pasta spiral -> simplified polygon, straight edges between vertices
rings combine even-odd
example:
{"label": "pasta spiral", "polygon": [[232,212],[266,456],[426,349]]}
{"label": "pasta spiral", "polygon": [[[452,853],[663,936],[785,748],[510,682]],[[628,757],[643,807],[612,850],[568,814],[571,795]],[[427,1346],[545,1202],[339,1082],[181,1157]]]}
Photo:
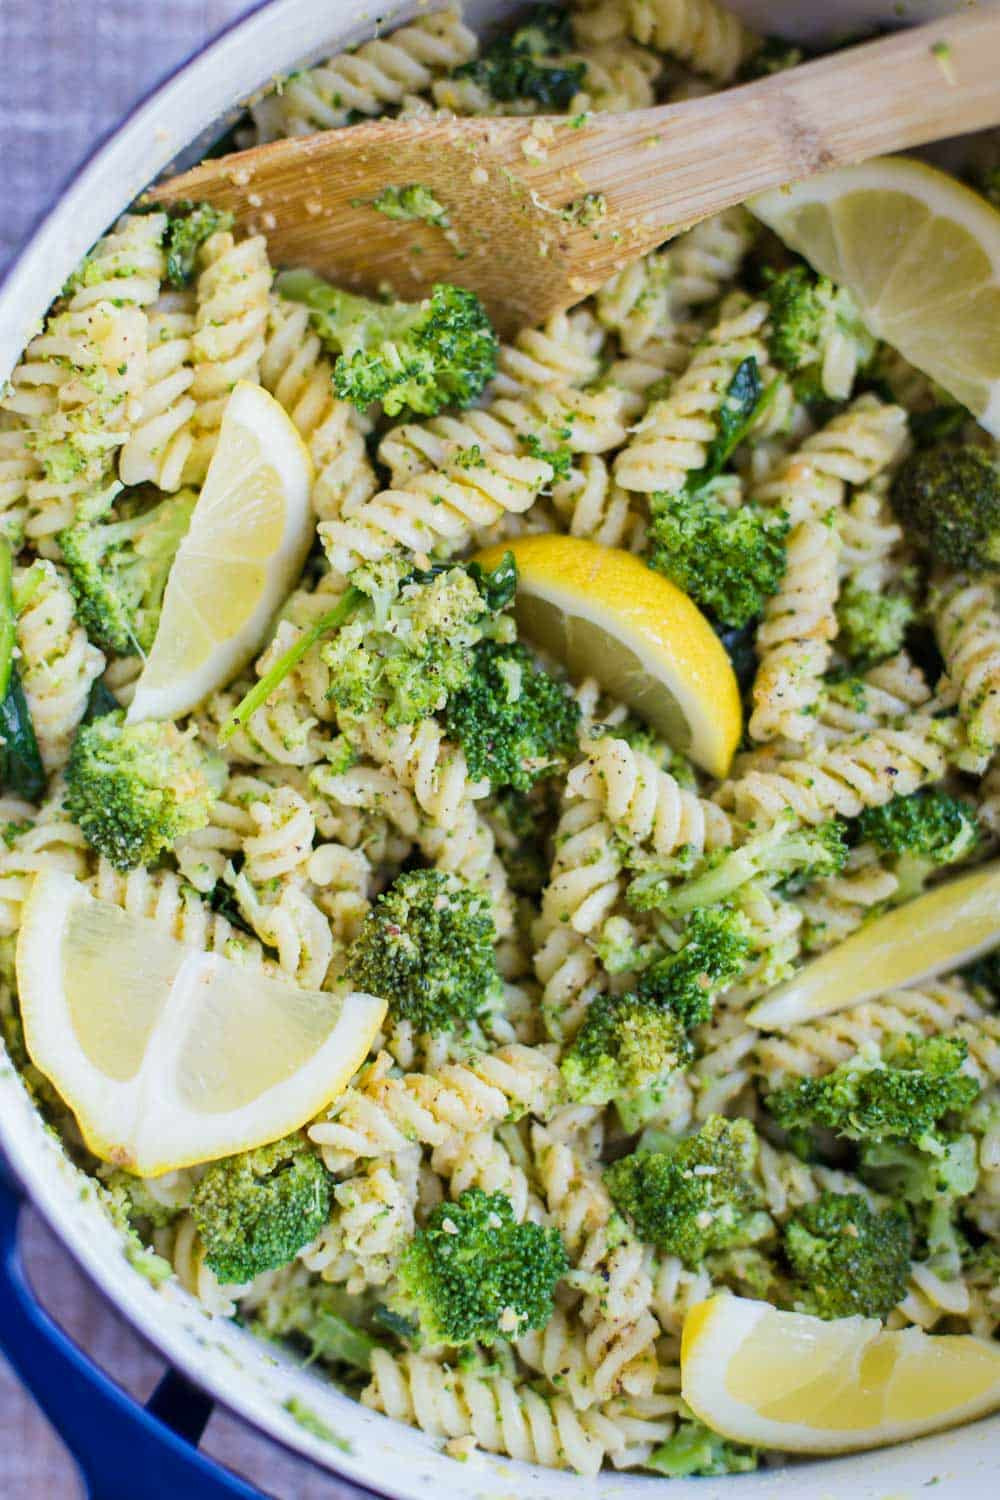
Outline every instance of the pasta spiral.
{"label": "pasta spiral", "polygon": [[362,505],[350,519],[321,522],[319,532],[332,569],[345,576],[363,563],[379,560],[398,547],[420,554],[450,556],[469,542],[475,530],[493,525],[508,512],[524,513],[553,475],[552,466],[546,461],[485,449],[470,467],[459,461],[446,462],[442,469],[418,474],[396,488],[383,491]]}
{"label": "pasta spiral", "polygon": [[372,1361],[372,1380],[360,1398],[366,1405],[441,1438],[459,1439],[470,1435],[480,1449],[558,1468],[572,1468],[582,1474],[596,1476],[607,1453],[623,1443],[615,1422],[598,1410],[577,1414],[569,1400],[557,1395],[547,1397],[502,1375],[483,1376],[451,1369],[425,1356],[408,1354],[396,1357],[383,1350],[375,1350]]}
{"label": "pasta spiral", "polygon": [[196,319],[191,351],[193,374],[190,392],[197,406],[193,417],[194,441],[185,466],[184,482],[201,484],[216,443],[225,403],[234,385],[241,380],[258,382],[270,306],[271,273],[265,240],[258,235],[236,243],[229,231],[218,231],[205,242],[200,251]]}
{"label": "pasta spiral", "polygon": [[33,565],[37,582],[17,621],[17,641],[21,654],[22,682],[45,769],[51,771],[66,764],[73,737],[86,709],[91,686],[106,666],[103,653],[90,643],[83,628],[76,621],[75,602],[63,572],[50,562],[39,561]]}
{"label": "pasta spiral", "polygon": [[738,18],[714,0],[629,0],[630,32],[637,40],[675,56],[698,72],[724,83],[732,79],[744,61],[756,48],[757,40]]}
{"label": "pasta spiral", "polygon": [[190,389],[195,376],[191,364],[195,316],[193,295],[187,292],[166,292],[150,311],[147,336],[147,363],[141,415],[132,428],[119,458],[119,475],[126,486],[152,482],[168,492],[180,487],[194,440],[190,424],[197,405]]}
{"label": "pasta spiral", "polygon": [[744,359],[755,358],[762,372],[767,366],[767,351],[761,335],[769,314],[765,302],[746,303],[725,312],[666,397],[653,403],[614,462],[615,480],[626,489],[673,494],[682,488],[688,473],[704,467],[709,446],[717,431],[718,414],[733,376]]}
{"label": "pasta spiral", "polygon": [[957,976],[889,992],[880,998],[789,1029],[788,1033],[760,1036],[756,1051],[756,1067],[768,1089],[778,1088],[797,1078],[820,1075],[853,1058],[865,1044],[879,1046],[888,1039],[917,1032],[925,1036],[979,1027],[986,1014],[967,986]]}
{"label": "pasta spiral", "polygon": [[753,710],[749,724],[750,735],[759,742],[780,738],[803,744],[813,733],[815,712],[837,629],[835,608],[838,592],[839,539],[836,531],[823,520],[806,520],[796,526],[787,541],[785,574],[776,592],[767,599],[756,640],[760,660],[753,686]]}
{"label": "pasta spiral", "polygon": [[281,138],[347,125],[353,111],[372,117],[404,103],[409,97],[427,90],[434,78],[473,58],[478,50],[477,38],[462,22],[457,9],[444,9],[429,15],[420,16],[385,38],[380,37],[289,78],[250,108],[258,144]]}
{"label": "pasta spiral", "polygon": [[731,822],[719,806],[680,786],[670,773],[660,768],[649,756],[632,748],[625,740],[605,736],[587,745],[586,757],[568,774],[568,794],[600,804],[615,834],[633,851],[641,850],[660,857],[681,853],[694,859],[706,851],[732,842]]}
{"label": "pasta spiral", "polygon": [[328,1117],[311,1125],[309,1133],[331,1171],[341,1172],[359,1157],[397,1155],[416,1141],[436,1147],[458,1131],[469,1135],[511,1115],[530,1113],[543,1117],[551,1108],[559,1087],[558,1068],[543,1050],[512,1044],[470,1059],[467,1063],[449,1063],[431,1073],[392,1074],[392,1058],[384,1053],[365,1069],[356,1083],[335,1103]]}
{"label": "pasta spiral", "polygon": [[468,472],[475,472],[484,454],[521,454],[528,439],[542,452],[565,448],[572,453],[599,453],[615,447],[625,438],[623,395],[614,388],[591,392],[551,386],[542,388],[528,388],[514,396],[498,396],[481,409],[435,417],[426,422],[402,424],[388,432],[379,445],[379,460],[390,469],[393,484],[405,486],[410,478],[429,469],[440,469],[458,457]]}
{"label": "pasta spiral", "polygon": [[274,395],[293,420],[310,451],[314,467],[313,508],[321,520],[352,513],[377,490],[377,482],[365,448],[364,437],[355,408],[335,396],[332,385],[332,371],[329,361],[322,355],[320,339],[310,327],[308,309],[272,293],[266,342],[261,359],[261,384]]}
{"label": "pasta spiral", "polygon": [[753,497],[758,503],[782,509],[793,525],[841,510],[847,485],[866,485],[901,458],[908,440],[906,411],[897,406],[888,405],[866,393],[814,434],[806,438],[798,449],[781,462],[754,491]]}
{"label": "pasta spiral", "polygon": [[156,302],[165,270],[164,238],[168,221],[166,213],[156,212],[147,214],[125,214],[111,232],[98,241],[68,285],[66,292],[69,310],[80,311],[101,301],[145,307]]}
{"label": "pasta spiral", "polygon": [[36,549],[54,550],[56,533],[73,522],[83,512],[100,513],[115,495],[114,462],[118,450],[128,438],[131,424],[138,416],[145,377],[147,320],[144,310],[127,304],[119,306],[105,300],[51,316],[12,374],[9,391],[0,402],[0,409],[20,418],[41,469],[26,479],[28,511],[24,532]]}
{"label": "pasta spiral", "polygon": [[803,822],[817,824],[832,816],[855,817],[867,806],[881,806],[897,795],[906,795],[944,776],[950,746],[955,741],[954,726],[947,721],[915,716],[906,728],[888,728],[850,737],[815,751],[811,760],[789,759],[777,760],[769,770],[753,769],[719,788],[719,802],[746,823],[759,818],[769,822],[788,810]]}
{"label": "pasta spiral", "polygon": [[995,587],[989,578],[973,578],[961,574],[939,579],[931,597],[935,631],[952,688],[957,692],[959,712],[965,727],[967,746],[958,760],[964,769],[982,773],[1000,744],[1000,614]]}
{"label": "pasta spiral", "polygon": [[384,1286],[394,1275],[399,1256],[414,1233],[418,1175],[418,1154],[410,1152],[398,1157],[372,1161],[359,1173],[337,1184],[333,1191],[335,1208],[330,1222],[312,1243],[299,1252],[299,1260],[310,1270],[321,1275],[325,1281],[345,1284],[348,1293],[360,1293],[367,1286]]}

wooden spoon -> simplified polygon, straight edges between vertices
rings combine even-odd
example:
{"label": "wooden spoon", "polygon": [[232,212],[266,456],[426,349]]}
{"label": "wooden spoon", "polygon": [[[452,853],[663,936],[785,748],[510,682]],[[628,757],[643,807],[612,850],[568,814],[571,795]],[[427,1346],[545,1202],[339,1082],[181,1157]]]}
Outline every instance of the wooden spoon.
{"label": "wooden spoon", "polygon": [[[1000,121],[1000,9],[991,6],[976,13],[941,19],[700,100],[624,113],[570,117],[435,117],[377,121],[277,142],[210,161],[160,184],[150,194],[155,201],[206,200],[233,211],[242,230],[265,233],[275,264],[313,268],[344,286],[374,290],[387,283],[404,299],[424,294],[436,280],[455,281],[478,292],[505,335],[578,301],[620,268],[694,222],[760,192],[838,165],[993,125]],[[387,185],[425,184],[447,211],[448,228],[393,220],[372,208],[371,202]]]}

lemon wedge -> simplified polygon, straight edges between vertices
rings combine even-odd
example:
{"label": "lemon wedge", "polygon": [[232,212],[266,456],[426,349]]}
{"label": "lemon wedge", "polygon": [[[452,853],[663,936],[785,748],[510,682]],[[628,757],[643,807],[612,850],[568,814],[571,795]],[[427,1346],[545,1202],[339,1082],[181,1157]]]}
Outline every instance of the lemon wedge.
{"label": "lemon wedge", "polygon": [[885,156],[823,174],[788,188],[776,189],[752,199],[748,207],[794,249],[804,255],[815,268],[852,292],[871,331],[889,343],[964,404],[995,437],[1000,435],[1000,214],[984,199],[951,176],[918,160]]}
{"label": "lemon wedge", "polygon": [[216,446],[191,522],[173,563],[166,588],[157,632],[128,711],[128,721],[181,716],[234,676],[258,650],[271,619],[300,574],[314,532],[310,500],[313,464],[293,423],[276,400],[259,386],[239,381],[227,402]]}
{"label": "lemon wedge", "polygon": [[385,1002],[366,994],[305,991],[219,956],[191,949],[162,932],[156,923],[95,899],[65,871],[38,874],[23,913],[15,959],[26,1046],[34,1064],[49,1078],[75,1114],[88,1147],[100,1158],[147,1177],[264,1144],[300,1127],[342,1091],[366,1055],[385,1012]]}
{"label": "lemon wedge", "polygon": [[519,574],[515,608],[522,631],[566,665],[575,680],[594,676],[605,690],[625,702],[694,762],[716,777],[724,777],[742,732],[740,693],[727,653],[709,623],[685,593],[630,553],[566,535],[547,534],[524,537],[486,549],[477,560],[493,569],[508,550],[514,554]]}
{"label": "lemon wedge", "polygon": [[851,1317],[827,1321],[798,1313],[778,1311],[767,1304],[722,1294],[697,1304],[688,1312],[683,1329],[681,1361],[683,1399],[706,1425],[733,1441],[789,1451],[821,1454],[885,1446],[966,1422],[1000,1407],[1000,1345],[968,1335],[929,1335],[917,1328],[886,1332],[878,1318]]}
{"label": "lemon wedge", "polygon": [[1000,943],[1000,861],[993,861],[935,888],[873,920],[802,969],[751,1009],[746,1019],[758,1028],[779,1030],[859,1004],[886,991],[920,982],[965,964]]}

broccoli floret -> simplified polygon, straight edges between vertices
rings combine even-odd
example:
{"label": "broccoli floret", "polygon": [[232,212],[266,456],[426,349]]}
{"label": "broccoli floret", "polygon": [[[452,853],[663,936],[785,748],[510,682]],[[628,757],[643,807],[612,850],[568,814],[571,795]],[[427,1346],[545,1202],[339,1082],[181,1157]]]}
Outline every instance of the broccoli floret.
{"label": "broccoli floret", "polygon": [[980,1093],[977,1081],[962,1069],[969,1051],[966,1041],[955,1034],[926,1038],[903,1036],[879,1052],[866,1045],[855,1058],[823,1076],[805,1078],[770,1095],[766,1103],[780,1126],[789,1130],[820,1126],[856,1142],[875,1143],[896,1139],[925,1146],[934,1141],[935,1128],[945,1115],[966,1109]]}
{"label": "broccoli floret", "polygon": [[638,1151],[617,1161],[604,1171],[604,1181],[617,1208],[632,1221],[641,1239],[681,1259],[691,1268],[700,1265],[708,1252],[755,1241],[771,1230],[771,1220],[757,1211],[757,1196],[751,1180],[758,1149],[757,1137],[750,1121],[711,1116],[697,1134],[681,1141],[670,1151]]}
{"label": "broccoli floret", "polygon": [[89,843],[122,872],[151,862],[182,835],[204,827],[225,777],[223,764],[203,751],[190,732],[183,733],[171,722],[126,723],[120,710],[78,727],[67,766],[66,811],[82,829]]}
{"label": "broccoli floret", "polygon": [[[807,395],[819,394],[823,387],[823,364],[832,339],[846,337],[853,344],[857,364],[863,366],[871,362],[877,343],[866,329],[854,300],[845,289],[838,289],[825,277],[815,277],[804,265],[796,265],[777,274],[769,273],[765,296],[770,308],[768,343],[771,356],[776,365],[797,378],[796,383]],[[847,392],[830,392],[841,396]]]}
{"label": "broccoli floret", "polygon": [[639,909],[655,909],[672,916],[724,902],[750,882],[762,880],[769,885],[781,884],[785,891],[801,889],[808,881],[836,874],[845,864],[848,851],[844,835],[845,826],[838,818],[813,827],[798,825],[791,814],[736,848],[713,850],[680,885],[671,884],[668,877],[676,868],[670,865],[665,871],[654,866],[632,880],[628,894],[630,902]]}
{"label": "broccoli floret", "polygon": [[578,1102],[602,1105],[613,1099],[628,1099],[689,1060],[694,1053],[682,1023],[673,1012],[643,996],[634,993],[618,995],[600,994],[591,1002],[584,1023],[562,1058],[561,1070],[569,1095]]}
{"label": "broccoli floret", "polygon": [[583,85],[587,66],[581,61],[565,64],[556,60],[572,46],[572,34],[569,14],[562,6],[538,5],[530,12],[523,23],[509,35],[499,37],[489,45],[480,57],[453,69],[451,77],[471,79],[495,100],[504,103],[529,99],[549,111],[566,110]]}
{"label": "broccoli floret", "polygon": [[554,1289],[570,1265],[559,1232],[534,1223],[517,1223],[512,1202],[502,1193],[469,1188],[455,1202],[436,1205],[405,1251],[399,1264],[399,1295],[392,1304],[395,1311],[415,1317],[425,1342],[458,1345],[514,1340],[531,1329],[543,1327],[552,1315]]}
{"label": "broccoli floret", "polygon": [[471,671],[471,646],[483,638],[510,639],[516,630],[512,618],[503,614],[516,592],[517,572],[512,553],[506,553],[492,573],[484,571],[476,561],[415,571],[403,557],[394,555],[356,570],[336,605],[312,623],[243,697],[219,733],[222,745],[273,695],[284,679],[319,642],[337,632],[322,651],[331,676],[328,692],[343,713],[366,713],[377,709],[390,725],[417,721],[443,707],[449,692],[461,686]]}
{"label": "broccoli floret", "polygon": [[757,1470],[759,1459],[755,1449],[727,1440],[693,1417],[687,1417],[680,1421],[670,1438],[653,1451],[644,1466],[664,1476],[675,1478],[693,1476],[711,1477]]}
{"label": "broccoli floret", "polygon": [[109,1196],[111,1215],[125,1229],[133,1228],[137,1222],[144,1221],[154,1228],[161,1228],[171,1223],[183,1210],[184,1205],[182,1201],[173,1202],[154,1196],[145,1180],[117,1167],[102,1177]]}
{"label": "broccoli floret", "polygon": [[463,746],[470,774],[475,780],[488,779],[494,787],[510,786],[527,791],[536,780],[556,770],[576,743],[580,711],[577,703],[561,683],[538,666],[529,651],[521,645],[483,641],[473,649],[471,675],[463,687],[448,698],[444,721],[449,735]]}
{"label": "broccoli floret", "polygon": [[896,900],[905,900],[918,893],[935,870],[967,858],[974,854],[980,842],[980,831],[974,807],[956,797],[936,789],[924,789],[910,795],[896,797],[883,806],[864,809],[858,821],[860,835],[892,858],[892,869],[900,882]]}
{"label": "broccoli floret", "polygon": [[454,877],[435,870],[413,870],[399,875],[390,888],[376,899],[347,955],[346,971],[358,988],[385,999],[395,1018],[412,1021],[420,1031],[445,1032],[473,1019],[498,996],[500,984],[494,954],[496,935],[488,896]]}
{"label": "broccoli floret", "polygon": [[493,612],[473,571],[458,564],[422,574],[413,572],[404,560],[392,557],[380,563],[359,569],[351,576],[352,585],[366,595],[349,619],[321,650],[330,674],[328,694],[339,710],[359,716],[377,711],[390,726],[421,721],[444,707],[449,698],[468,683],[474,671],[473,647],[486,637],[513,634],[513,618]]}
{"label": "broccoli floret", "polygon": [[336,357],[333,375],[336,394],[363,410],[378,401],[389,417],[406,408],[431,416],[446,405],[465,407],[475,400],[495,373],[499,343],[483,307],[475,293],[449,284],[436,284],[430,297],[419,303],[379,303],[334,287],[311,271],[299,270],[280,274],[276,286],[282,296],[310,307],[313,324],[325,345]]}
{"label": "broccoli floret", "polygon": [[639,995],[670,1011],[688,1032],[709,1019],[716,994],[740,976],[750,953],[749,925],[743,915],[723,906],[694,909],[686,923],[680,948],[649,965],[640,976],[637,986]]}
{"label": "broccoli floret", "polygon": [[905,1296],[914,1237],[906,1211],[895,1207],[879,1211],[872,1209],[862,1195],[824,1192],[815,1200],[801,1207],[783,1227],[783,1249],[794,1278],[792,1297],[802,1310],[826,1319],[860,1315],[884,1318]]}
{"label": "broccoli floret", "polygon": [[319,1156],[298,1137],[288,1137],[274,1143],[211,1163],[194,1189],[190,1211],[203,1245],[206,1263],[223,1283],[244,1283],[290,1262],[301,1248],[315,1238],[330,1218],[333,1183]]}
{"label": "broccoli floret", "polygon": [[216,232],[230,229],[234,222],[232,213],[214,208],[211,204],[202,203],[197,205],[184,205],[179,216],[171,217],[166,236],[166,278],[174,287],[182,288],[190,284],[194,277],[199,249]]}
{"label": "broccoli floret", "polygon": [[863,1145],[860,1155],[861,1176],[877,1190],[907,1204],[921,1244],[920,1258],[930,1263],[938,1274],[949,1278],[957,1275],[965,1244],[956,1226],[956,1204],[975,1190],[978,1178],[977,1137],[938,1130],[923,1137],[919,1146],[897,1141],[876,1142]]}
{"label": "broccoli floret", "polygon": [[[715,995],[741,972],[751,946],[746,918],[725,908],[695,910],[686,925],[680,948],[649,963],[639,977],[635,992],[616,996],[601,994],[590,1004],[583,1025],[563,1058],[562,1071],[570,1096],[582,1102],[600,1105],[614,1099],[620,1108],[695,1055],[688,1033],[709,1018]],[[635,1107],[641,1117],[646,1101]],[[624,1109],[630,1119],[635,1110]]]}
{"label": "broccoli floret", "polygon": [[155,637],[164,590],[178,546],[187,531],[196,500],[195,493],[188,491],[166,498],[153,507],[116,521],[75,524],[58,535],[77,605],[79,618],[91,639],[103,648],[122,654],[148,650]]}
{"label": "broccoli floret", "polygon": [[898,652],[901,648],[907,631],[916,617],[916,607],[911,597],[905,592],[878,592],[848,581],[841,591],[836,608],[838,627],[837,646],[860,671]]}
{"label": "broccoli floret", "polygon": [[953,567],[979,571],[994,569],[1000,561],[1000,471],[989,453],[973,445],[941,445],[917,450],[900,468],[889,494],[894,511],[905,528],[908,540],[936,561]]}
{"label": "broccoli floret", "polygon": [[761,614],[767,598],[777,590],[786,569],[787,519],[750,504],[731,509],[709,494],[689,495],[683,491],[672,495],[657,492],[652,496],[646,560],[650,567],[666,576],[724,625],[739,628]]}

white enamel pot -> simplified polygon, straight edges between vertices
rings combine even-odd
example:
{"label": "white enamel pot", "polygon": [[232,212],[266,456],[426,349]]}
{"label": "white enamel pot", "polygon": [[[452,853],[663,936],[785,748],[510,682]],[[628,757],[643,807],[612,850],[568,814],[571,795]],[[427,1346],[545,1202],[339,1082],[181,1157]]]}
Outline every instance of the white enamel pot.
{"label": "white enamel pot", "polygon": [[[157,1290],[126,1262],[119,1239],[87,1185],[40,1120],[0,1045],[0,1148],[22,1188],[109,1301],[181,1372],[213,1398],[280,1442],[370,1493],[405,1500],[511,1500],[651,1500],[665,1496],[663,1479],[608,1473],[592,1480],[483,1455],[459,1465],[426,1436],[367,1410],[226,1321],[209,1319],[173,1281]],[[94,152],[52,203],[0,286],[0,380],[5,379],[49,304],[78,260],[139,191],[178,156],[186,159],[238,113],[240,103],[270,77],[371,36],[374,13],[365,0],[267,0],[191,58],[130,114]],[[759,1500],[763,1495],[789,1500],[915,1500],[924,1487],[935,1483],[935,1495],[980,1500],[1000,1497],[1000,1417],[953,1432],[877,1453],[811,1462],[719,1480],[671,1480],[669,1500]],[[892,0],[799,0],[732,0],[736,7],[764,31],[806,39],[845,35],[864,22],[898,24],[901,7]],[[145,1499],[168,1491],[133,1472],[132,1484],[93,1486],[106,1500]],[[477,27],[515,8],[509,0],[472,0],[466,9],[471,24]],[[312,1412],[339,1441],[316,1437],[288,1412],[289,1401]],[[910,0],[905,19],[917,20],[953,6]],[[402,22],[420,7],[408,3],[382,16],[382,26]],[[17,1365],[58,1421],[60,1414],[22,1360]],[[187,1487],[187,1500],[202,1493],[195,1475]],[[109,1430],[102,1439],[114,1446],[119,1434]]]}

